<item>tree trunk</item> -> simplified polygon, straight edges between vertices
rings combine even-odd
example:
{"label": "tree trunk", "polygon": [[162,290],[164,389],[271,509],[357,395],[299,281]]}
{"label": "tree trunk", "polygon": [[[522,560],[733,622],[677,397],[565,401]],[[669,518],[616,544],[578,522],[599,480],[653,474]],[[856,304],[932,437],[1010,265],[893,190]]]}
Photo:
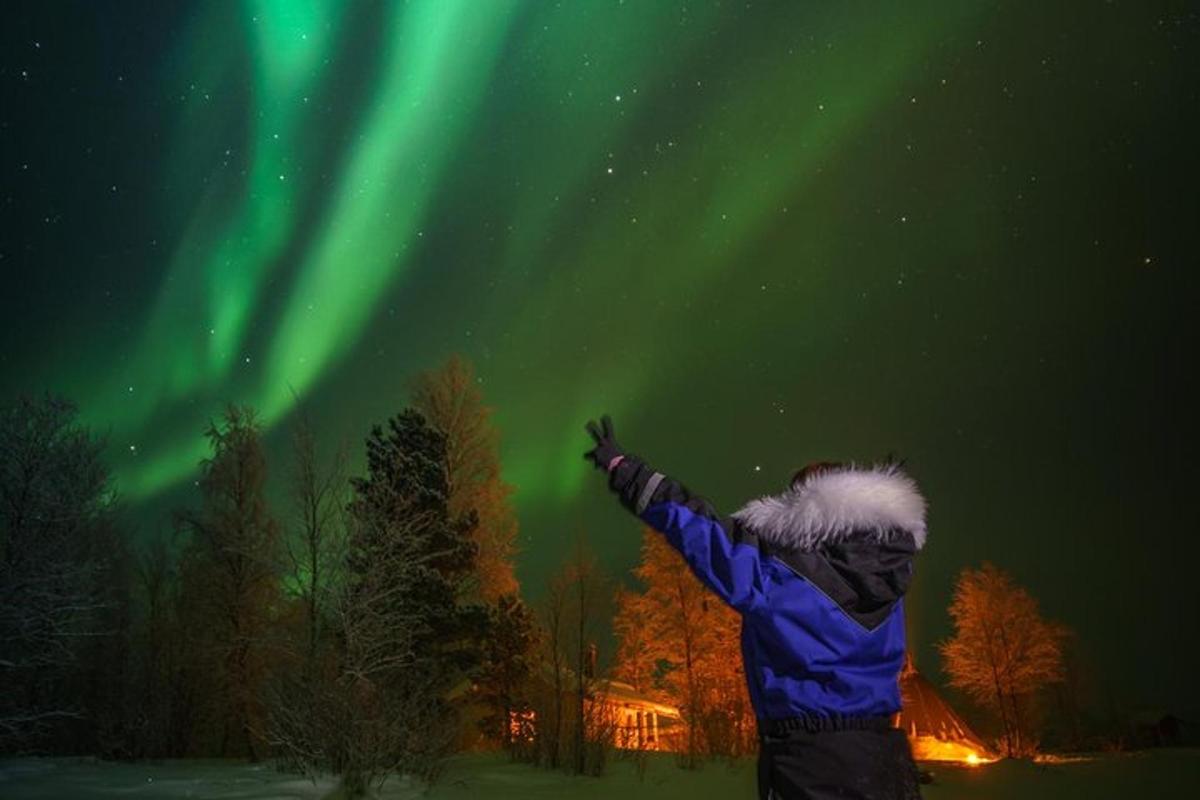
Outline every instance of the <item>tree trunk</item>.
{"label": "tree trunk", "polygon": [[1005,707],[1003,690],[996,658],[991,628],[987,626],[987,649],[988,663],[991,671],[996,694],[996,706],[1001,718],[1004,739],[1007,756],[1011,758],[1014,754],[1011,725]]}
{"label": "tree trunk", "polygon": [[[556,659],[554,668],[555,678],[554,701],[554,728],[553,738],[550,744],[550,767],[558,768],[559,763],[559,753],[561,737],[563,696],[564,690],[561,671],[561,666]],[[553,645],[557,649],[557,641]]]}
{"label": "tree trunk", "polygon": [[515,743],[512,731],[513,717],[513,710],[510,702],[506,697],[503,704],[502,735],[501,741],[511,760],[515,760]]}
{"label": "tree trunk", "polygon": [[1014,685],[1011,676],[1011,671],[1015,656],[1009,643],[1007,633],[1002,625],[999,630],[1002,645],[1004,649],[1004,660],[1009,702],[1012,709],[1012,742],[1010,746],[1010,757],[1018,756],[1022,753],[1023,743],[1023,734],[1021,717],[1017,704]]}

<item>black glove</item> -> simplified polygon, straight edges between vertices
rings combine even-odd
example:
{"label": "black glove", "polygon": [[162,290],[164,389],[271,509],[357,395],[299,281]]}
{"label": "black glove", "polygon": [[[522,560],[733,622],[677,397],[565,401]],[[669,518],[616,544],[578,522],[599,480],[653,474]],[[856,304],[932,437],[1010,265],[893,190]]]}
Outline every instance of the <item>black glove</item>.
{"label": "black glove", "polygon": [[625,454],[615,440],[611,420],[606,413],[601,419],[604,428],[599,427],[593,419],[587,423],[586,429],[593,437],[597,443],[596,447],[584,454],[585,458],[593,460],[597,468],[607,471],[609,463],[614,457]]}

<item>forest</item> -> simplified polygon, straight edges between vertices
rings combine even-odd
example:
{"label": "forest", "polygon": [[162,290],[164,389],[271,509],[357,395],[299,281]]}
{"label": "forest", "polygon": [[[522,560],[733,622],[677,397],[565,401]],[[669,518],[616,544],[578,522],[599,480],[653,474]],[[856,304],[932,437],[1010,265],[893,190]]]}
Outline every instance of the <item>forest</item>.
{"label": "forest", "polygon": [[[601,775],[614,755],[640,759],[653,750],[673,750],[681,768],[754,754],[758,743],[739,652],[739,615],[710,595],[660,534],[642,525],[640,561],[631,584],[604,573],[583,537],[531,603],[516,578],[518,521],[499,464],[499,434],[468,362],[457,355],[412,379],[409,403],[365,431],[361,474],[351,474],[352,450],[345,444],[326,453],[303,410],[292,421],[288,458],[269,465],[254,409],[231,403],[204,431],[210,454],[195,469],[196,505],[175,509],[160,535],[136,536],[104,461],[105,441],[80,424],[72,401],[49,394],[7,402],[0,420],[0,672],[0,752],[11,754],[89,754],[115,760],[210,757],[267,761],[305,776],[337,775],[348,796],[363,795],[398,773],[436,783],[449,756],[463,751],[500,750],[511,760],[583,775]],[[1067,627],[1041,618],[1034,599],[991,564],[962,573],[951,609],[957,634],[941,645],[951,682],[992,716],[998,754],[1036,755],[1047,707],[1056,710],[1058,744],[1085,745]],[[286,484],[286,506],[268,503],[268,475]],[[616,652],[597,658],[606,625],[615,633]]]}

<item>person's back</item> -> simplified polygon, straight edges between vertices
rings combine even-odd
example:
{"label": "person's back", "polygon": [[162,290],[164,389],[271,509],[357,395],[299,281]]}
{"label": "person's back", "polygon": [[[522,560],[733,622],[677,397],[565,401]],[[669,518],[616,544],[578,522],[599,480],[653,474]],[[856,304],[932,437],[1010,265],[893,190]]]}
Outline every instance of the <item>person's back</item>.
{"label": "person's back", "polygon": [[912,558],[925,541],[925,503],[914,482],[895,465],[863,469],[824,461],[801,470],[782,494],[755,499],[730,516],[719,515],[708,502],[616,445],[607,415],[602,429],[589,425],[598,446],[584,455],[610,473],[610,486],[629,510],[664,534],[706,586],[743,615],[742,649],[749,692],[758,720],[760,740],[759,785],[762,798],[919,798],[916,770],[905,734],[891,725],[900,708],[898,677],[904,661],[905,642],[902,599],[912,574]]}

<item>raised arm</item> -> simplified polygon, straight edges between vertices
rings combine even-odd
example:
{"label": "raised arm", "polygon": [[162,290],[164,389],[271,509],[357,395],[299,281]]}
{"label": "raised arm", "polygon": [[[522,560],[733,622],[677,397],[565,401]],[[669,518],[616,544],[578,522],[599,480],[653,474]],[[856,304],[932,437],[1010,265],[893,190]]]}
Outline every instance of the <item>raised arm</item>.
{"label": "raised arm", "polygon": [[681,553],[695,575],[729,605],[742,612],[752,611],[765,602],[765,587],[758,547],[745,528],[730,517],[721,517],[705,499],[695,494],[678,481],[656,470],[637,455],[622,452],[613,437],[611,421],[605,414],[602,429],[589,422],[587,430],[596,438],[597,447],[585,455],[599,467],[608,471],[610,488],[617,493],[622,504],[640,519],[665,535],[668,541]]}

